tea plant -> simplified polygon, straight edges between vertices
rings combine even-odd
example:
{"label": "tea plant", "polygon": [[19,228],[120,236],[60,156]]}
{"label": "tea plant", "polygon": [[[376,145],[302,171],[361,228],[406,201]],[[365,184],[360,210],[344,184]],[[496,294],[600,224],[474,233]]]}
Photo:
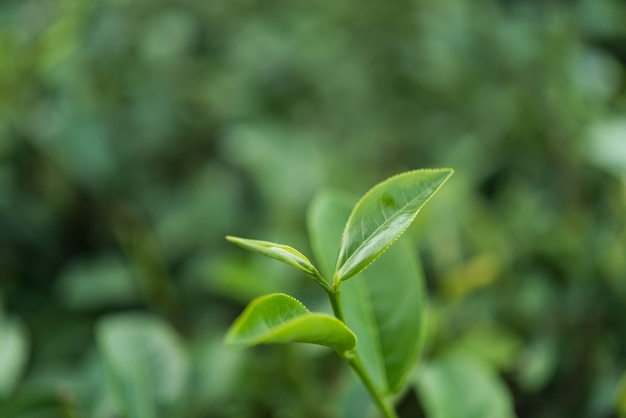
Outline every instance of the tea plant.
{"label": "tea plant", "polygon": [[[311,312],[299,301],[288,295],[279,293],[262,296],[252,301],[235,321],[226,335],[227,345],[248,347],[258,344],[300,342],[319,344],[334,349],[354,370],[385,417],[397,417],[392,401],[403,387],[408,373],[416,360],[422,339],[424,315],[423,281],[420,267],[410,245],[403,241],[389,249],[410,225],[422,207],[453,173],[451,169],[412,170],[390,178],[372,188],[353,208],[338,194],[326,194],[315,200],[309,213],[308,224],[312,247],[321,269],[316,268],[309,259],[294,248],[270,242],[227,236],[228,240],[242,247],[283,262],[304,272],[324,289],[330,301],[334,315]],[[385,252],[384,256],[366,272],[360,274]]]}

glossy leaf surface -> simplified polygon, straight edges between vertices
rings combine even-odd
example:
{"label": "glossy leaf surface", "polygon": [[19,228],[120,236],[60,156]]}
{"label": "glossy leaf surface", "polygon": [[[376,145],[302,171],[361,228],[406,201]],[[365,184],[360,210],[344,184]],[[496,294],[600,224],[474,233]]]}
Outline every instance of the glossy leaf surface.
{"label": "glossy leaf surface", "polygon": [[226,236],[227,240],[244,248],[283,262],[299,269],[310,275],[315,275],[316,271],[315,268],[308,258],[292,247],[285,245],[273,243],[268,241],[254,240],[230,236]]}
{"label": "glossy leaf surface", "polygon": [[511,418],[515,417],[512,400],[503,381],[499,379],[495,371],[487,365],[462,354],[449,354],[424,365],[419,372],[417,382],[418,395],[429,418]]}
{"label": "glossy leaf surface", "polygon": [[[346,324],[357,334],[359,341],[357,353],[377,387],[384,393],[396,393],[401,389],[408,373],[415,361],[420,348],[423,331],[423,322],[425,315],[423,289],[423,277],[413,249],[408,242],[401,241],[386,253],[359,279],[344,283],[341,292],[341,297]],[[318,196],[313,203],[309,215],[309,231],[316,256],[322,266],[329,265],[334,261],[341,237],[342,227],[349,215],[353,201],[340,195],[327,193]]]}
{"label": "glossy leaf surface", "polygon": [[343,235],[336,267],[335,280],[346,280],[361,272],[393,244],[411,224],[422,207],[451,175],[453,171],[449,169],[438,169],[434,170],[417,170],[399,174],[380,183],[367,192],[354,208],[347,222]]}
{"label": "glossy leaf surface", "polygon": [[356,344],[356,336],[347,326],[334,317],[320,313],[312,313],[300,302],[294,298],[285,294],[278,293],[260,297],[251,302],[233,324],[226,336],[226,343],[232,346],[239,346],[246,347],[260,344],[297,342],[317,344],[333,348],[341,354],[355,350]]}

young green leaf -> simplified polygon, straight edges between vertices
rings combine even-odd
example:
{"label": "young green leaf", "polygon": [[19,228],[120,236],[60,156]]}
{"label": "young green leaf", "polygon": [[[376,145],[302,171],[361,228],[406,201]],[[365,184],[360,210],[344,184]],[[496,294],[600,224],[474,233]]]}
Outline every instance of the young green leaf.
{"label": "young green leaf", "polygon": [[454,170],[448,169],[435,169],[433,170],[415,170],[394,176],[380,183],[367,192],[354,208],[349,218],[344,231],[339,252],[334,280],[346,280],[361,272],[393,244],[398,237],[409,227],[422,207],[452,174]]}
{"label": "young green leaf", "polygon": [[334,317],[320,313],[312,313],[300,302],[294,298],[285,294],[278,293],[259,297],[251,302],[233,324],[226,335],[226,344],[233,346],[240,346],[247,347],[260,344],[299,342],[317,344],[332,348],[339,352],[342,356],[356,348],[356,336],[347,326]]}
{"label": "young green leaf", "polygon": [[226,236],[227,240],[244,248],[283,262],[299,269],[316,279],[320,277],[316,269],[306,256],[290,246],[278,244],[266,241],[246,239],[232,236]]}
{"label": "young green leaf", "polygon": [[[357,335],[359,342],[356,352],[377,388],[384,393],[396,393],[400,391],[421,347],[425,309],[422,274],[413,249],[408,242],[401,241],[381,257],[360,279],[344,283],[341,293],[341,299],[346,323]],[[332,265],[341,239],[342,228],[350,213],[353,200],[338,194],[325,193],[318,196],[311,206],[308,218],[308,226],[314,252],[322,267]]]}

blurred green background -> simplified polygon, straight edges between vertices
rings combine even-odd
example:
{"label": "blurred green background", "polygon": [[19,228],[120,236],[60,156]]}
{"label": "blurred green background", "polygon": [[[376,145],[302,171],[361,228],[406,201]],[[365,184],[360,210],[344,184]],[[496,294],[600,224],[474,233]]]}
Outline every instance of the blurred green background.
{"label": "blurred green background", "polygon": [[417,242],[425,269],[430,302],[429,332],[423,355],[398,406],[402,417],[503,417],[512,410],[519,417],[626,417],[626,4],[619,0],[542,1],[504,0],[293,1],[217,0],[3,0],[0,4],[0,418],[271,417],[364,417],[370,412],[366,397],[334,353],[312,345],[272,346],[237,352],[222,347],[225,330],[249,300],[266,292],[283,291],[295,295],[313,309],[323,309],[324,293],[302,274],[226,243],[224,234],[283,242],[310,254],[305,225],[306,208],[318,191],[329,188],[360,194],[387,176],[418,167],[453,167],[457,172],[419,217],[408,238]]}

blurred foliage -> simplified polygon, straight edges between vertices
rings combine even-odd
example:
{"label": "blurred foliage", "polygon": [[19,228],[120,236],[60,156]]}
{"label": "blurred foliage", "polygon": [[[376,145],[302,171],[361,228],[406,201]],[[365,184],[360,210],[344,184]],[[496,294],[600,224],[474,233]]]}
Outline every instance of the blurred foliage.
{"label": "blurred foliage", "polygon": [[[457,173],[411,230],[425,265],[430,295],[430,338],[415,375],[415,389],[399,400],[402,416],[450,416],[437,409],[448,395],[472,408],[512,408],[518,417],[614,417],[626,415],[626,97],[626,5],[619,0],[538,1],[450,0],[348,2],[104,0],[3,0],[0,9],[0,417],[152,417],[155,410],[173,417],[363,417],[368,409],[367,398],[331,351],[306,346],[264,347],[245,352],[226,350],[221,343],[227,327],[251,297],[278,290],[290,292],[314,309],[324,298],[309,280],[276,263],[247,254],[223,241],[226,234],[268,239],[306,249],[304,212],[316,191],[329,187],[359,194],[391,174],[418,167],[454,167]],[[470,396],[474,381],[497,398],[485,403]],[[125,397],[124,384],[138,390],[134,398]]]}

